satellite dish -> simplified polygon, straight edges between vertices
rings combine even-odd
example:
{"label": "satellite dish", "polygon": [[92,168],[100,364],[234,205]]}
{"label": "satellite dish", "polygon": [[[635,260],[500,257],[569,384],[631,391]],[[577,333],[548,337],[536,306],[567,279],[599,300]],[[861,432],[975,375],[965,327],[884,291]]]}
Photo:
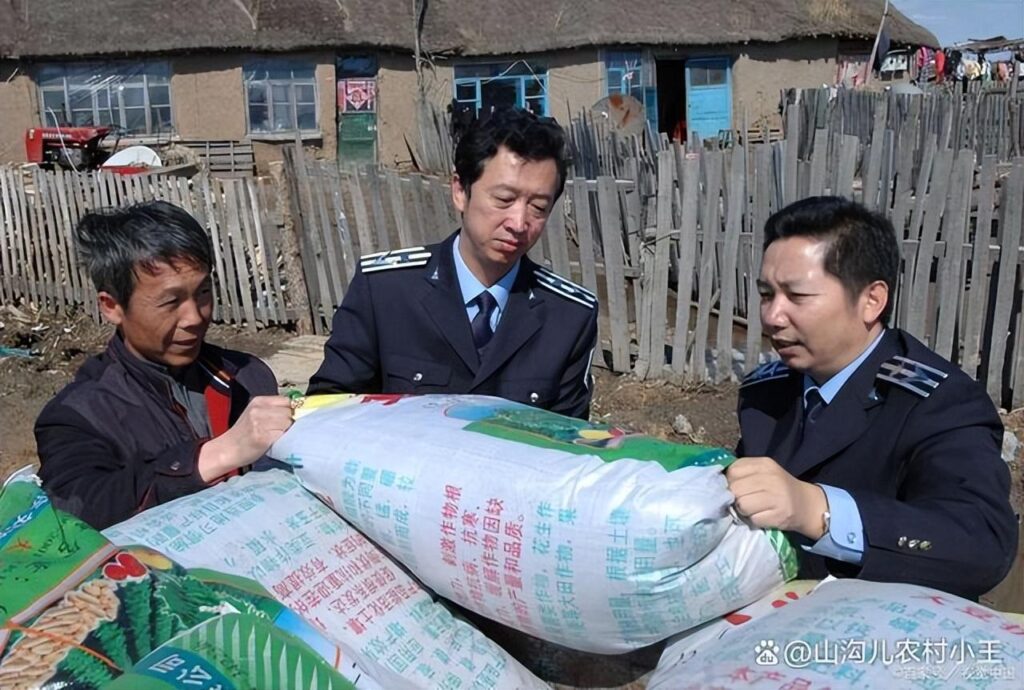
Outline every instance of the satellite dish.
{"label": "satellite dish", "polygon": [[612,94],[599,100],[591,109],[592,114],[603,116],[618,132],[627,135],[639,134],[643,131],[645,123],[644,106],[639,100],[629,95],[619,94]]}
{"label": "satellite dish", "polygon": [[115,153],[106,160],[101,167],[141,167],[152,168],[161,167],[162,163],[158,154],[151,148],[144,146],[130,146]]}

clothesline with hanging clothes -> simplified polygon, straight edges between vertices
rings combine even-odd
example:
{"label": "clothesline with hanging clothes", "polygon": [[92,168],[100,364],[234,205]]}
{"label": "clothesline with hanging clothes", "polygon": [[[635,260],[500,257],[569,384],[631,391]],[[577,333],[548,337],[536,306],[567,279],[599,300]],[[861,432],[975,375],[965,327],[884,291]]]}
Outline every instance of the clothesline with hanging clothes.
{"label": "clothesline with hanging clothes", "polygon": [[1015,78],[1024,78],[1024,48],[1014,52],[1008,51],[993,51],[998,56],[1006,55],[1007,59],[1001,60],[991,59],[992,55],[982,51],[975,53],[954,48],[934,50],[926,47],[921,47],[914,53],[914,58],[918,82],[934,81],[939,84],[947,80],[988,81],[1009,81]]}

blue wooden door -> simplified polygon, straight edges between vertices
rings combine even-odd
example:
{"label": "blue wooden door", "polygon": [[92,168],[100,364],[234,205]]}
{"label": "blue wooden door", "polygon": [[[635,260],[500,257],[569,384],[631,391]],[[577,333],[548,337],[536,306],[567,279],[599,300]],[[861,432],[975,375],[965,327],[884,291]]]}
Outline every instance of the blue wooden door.
{"label": "blue wooden door", "polygon": [[688,131],[696,131],[701,138],[717,137],[721,130],[729,130],[732,126],[731,97],[731,77],[730,60],[726,58],[698,58],[687,60],[685,64],[686,80],[687,124]]}

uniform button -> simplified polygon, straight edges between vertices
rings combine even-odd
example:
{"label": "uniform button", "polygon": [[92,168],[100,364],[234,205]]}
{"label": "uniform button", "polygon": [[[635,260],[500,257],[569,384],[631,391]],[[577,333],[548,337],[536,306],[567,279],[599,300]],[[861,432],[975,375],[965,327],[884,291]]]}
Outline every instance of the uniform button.
{"label": "uniform button", "polygon": [[908,541],[906,536],[900,536],[898,540],[898,546],[901,547],[905,547]]}
{"label": "uniform button", "polygon": [[908,547],[911,549],[917,549],[919,544],[919,540],[915,539],[913,539],[908,542]]}
{"label": "uniform button", "polygon": [[856,540],[856,533],[854,532],[849,532],[847,535],[847,540],[848,544],[855,544]]}
{"label": "uniform button", "polygon": [[539,401],[539,397],[538,393],[532,391],[529,397],[531,403],[536,403]]}
{"label": "uniform button", "polygon": [[175,461],[170,464],[170,470],[173,471],[177,471],[179,470],[181,466],[179,461]]}
{"label": "uniform button", "polygon": [[420,372],[416,372],[418,373],[415,373],[412,380],[415,382],[420,382],[423,378],[423,374]]}
{"label": "uniform button", "polygon": [[918,548],[923,551],[926,551],[930,549],[932,545],[931,545],[930,541],[922,540],[919,544]]}

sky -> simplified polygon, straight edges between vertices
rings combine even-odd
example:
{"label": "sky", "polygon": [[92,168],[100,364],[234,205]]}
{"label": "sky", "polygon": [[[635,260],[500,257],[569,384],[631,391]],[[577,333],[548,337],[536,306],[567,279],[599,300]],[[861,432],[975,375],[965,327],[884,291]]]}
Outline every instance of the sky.
{"label": "sky", "polygon": [[904,14],[936,35],[942,45],[946,46],[971,39],[980,39],[1001,35],[1009,39],[1024,38],[1024,0],[892,0],[892,4]]}

